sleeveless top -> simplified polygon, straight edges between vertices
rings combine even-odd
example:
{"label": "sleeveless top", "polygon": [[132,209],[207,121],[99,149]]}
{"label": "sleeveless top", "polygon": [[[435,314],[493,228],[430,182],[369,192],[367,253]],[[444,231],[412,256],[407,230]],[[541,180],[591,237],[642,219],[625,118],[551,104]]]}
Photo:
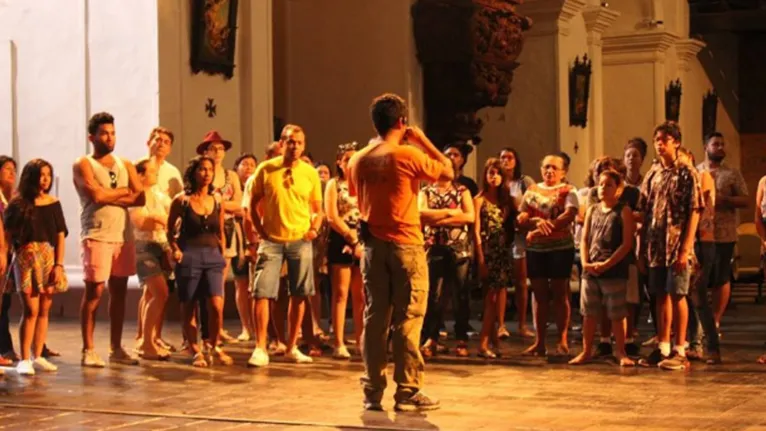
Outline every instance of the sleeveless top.
{"label": "sleeveless top", "polygon": [[[115,205],[98,204],[84,191],[80,187],[76,187],[80,202],[81,240],[88,239],[105,242],[121,243],[133,240],[132,226],[128,221],[128,213],[127,208]],[[125,188],[129,186],[129,179],[128,172],[122,160],[114,155],[114,165],[109,169],[97,161],[90,155],[85,157],[92,167],[95,179],[99,185],[107,189]]]}
{"label": "sleeveless top", "polygon": [[[429,251],[436,249],[449,249],[454,253],[457,260],[464,259],[470,257],[469,225],[464,224],[460,226],[447,226],[433,227],[426,225],[424,229],[424,237],[426,246]],[[441,190],[435,185],[430,185],[423,188],[427,203],[428,208],[433,209],[457,209],[462,208],[462,192],[468,189],[462,185],[455,187],[451,187],[447,190]]]}
{"label": "sleeveless top", "polygon": [[357,227],[360,217],[360,213],[358,205],[358,201],[356,196],[351,196],[349,192],[348,182],[339,178],[335,182],[337,194],[337,208],[339,216],[349,227],[353,229]]}
{"label": "sleeveless top", "polygon": [[[622,244],[623,240],[623,226],[621,214],[624,204],[619,203],[607,212],[603,211],[600,204],[593,206],[591,213],[589,232],[589,240],[588,261],[592,263],[597,262],[603,262],[610,258]],[[584,272],[583,278],[609,278],[613,279],[618,278],[628,279],[628,269],[629,261],[626,257],[602,274],[597,277]]]}
{"label": "sleeveless top", "polygon": [[209,215],[202,215],[195,212],[187,195],[184,199],[183,205],[184,209],[181,219],[181,229],[178,241],[181,248],[184,249],[188,246],[203,247],[218,247],[221,228],[220,217],[221,206],[216,198],[213,210]]}

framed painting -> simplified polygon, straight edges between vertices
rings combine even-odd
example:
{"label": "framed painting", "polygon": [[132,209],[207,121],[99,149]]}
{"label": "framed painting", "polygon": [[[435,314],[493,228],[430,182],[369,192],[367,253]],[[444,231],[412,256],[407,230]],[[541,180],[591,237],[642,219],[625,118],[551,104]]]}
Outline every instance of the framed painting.
{"label": "framed painting", "polygon": [[191,57],[190,62],[193,73],[204,72],[211,75],[220,74],[229,79],[233,77],[234,65],[238,0],[192,0],[191,47]]}
{"label": "framed painting", "polygon": [[569,71],[569,104],[570,126],[577,126],[585,128],[587,124],[588,105],[591,73],[591,63],[586,53],[581,61],[578,55]]}

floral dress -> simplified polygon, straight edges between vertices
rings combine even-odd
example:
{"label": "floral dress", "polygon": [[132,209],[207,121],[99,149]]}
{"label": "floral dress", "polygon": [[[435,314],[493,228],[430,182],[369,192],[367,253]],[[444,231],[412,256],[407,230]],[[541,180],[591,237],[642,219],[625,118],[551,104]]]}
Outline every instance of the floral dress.
{"label": "floral dress", "polygon": [[505,229],[504,225],[505,217],[502,210],[496,205],[484,198],[480,213],[480,235],[482,242],[482,248],[488,272],[488,276],[484,283],[484,287],[492,289],[507,288],[511,282],[512,264],[513,260],[510,252],[510,248],[505,239]]}

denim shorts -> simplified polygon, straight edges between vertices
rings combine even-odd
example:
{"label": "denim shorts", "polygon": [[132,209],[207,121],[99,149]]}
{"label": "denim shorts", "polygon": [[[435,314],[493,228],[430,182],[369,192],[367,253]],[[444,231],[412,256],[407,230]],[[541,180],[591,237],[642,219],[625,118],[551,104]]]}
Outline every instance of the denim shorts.
{"label": "denim shorts", "polygon": [[678,274],[673,268],[663,267],[650,267],[648,271],[648,279],[647,283],[650,294],[656,295],[660,293],[664,293],[672,295],[688,295],[690,286],[690,269],[688,268]]}
{"label": "denim shorts", "polygon": [[144,283],[146,279],[159,275],[169,276],[163,269],[161,263],[165,256],[166,251],[169,247],[168,243],[162,243],[146,241],[136,241],[136,266],[138,278],[141,283]]}
{"label": "denim shorts", "polygon": [[202,298],[218,296],[223,296],[224,284],[223,272],[226,266],[226,262],[218,247],[186,247],[183,251],[183,257],[180,263],[175,267],[176,283],[180,301],[184,303]]}
{"label": "denim shorts", "polygon": [[312,296],[314,292],[314,286],[313,247],[311,242],[302,240],[286,243],[280,243],[263,240],[259,244],[257,261],[253,268],[250,287],[251,295],[257,299],[276,299],[278,296],[281,272],[283,261],[287,261],[287,275],[290,296]]}

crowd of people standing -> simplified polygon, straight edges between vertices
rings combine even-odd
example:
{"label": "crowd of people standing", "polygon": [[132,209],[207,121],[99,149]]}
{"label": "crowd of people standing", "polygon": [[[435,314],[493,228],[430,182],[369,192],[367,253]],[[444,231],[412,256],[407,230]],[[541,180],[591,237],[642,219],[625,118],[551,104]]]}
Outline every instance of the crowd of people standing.
{"label": "crowd of people standing", "polygon": [[[574,365],[613,355],[621,366],[645,365],[674,370],[689,369],[689,359],[721,364],[720,323],[731,293],[730,277],[738,217],[750,198],[740,171],[725,164],[725,137],[717,132],[705,138],[705,161],[697,165],[683,142],[680,127],[671,121],[656,126],[652,136],[656,157],[645,174],[640,174],[649,146],[639,137],[627,141],[622,158],[603,156],[593,161],[584,188],[578,189],[568,175],[569,157],[562,152],[545,156],[540,163],[540,183],[524,172],[518,150],[508,147],[486,161],[478,184],[462,172],[472,148],[468,143],[444,143],[439,150],[418,127],[409,125],[405,100],[388,93],[373,100],[370,116],[377,135],[364,149],[355,143],[339,144],[334,166],[314,161],[306,151],[306,133],[299,125],[286,125],[261,162],[253,153],[240,154],[230,170],[223,163],[233,144],[213,130],[204,137],[183,173],[166,160],[174,144],[174,133],[160,126],[151,131],[147,142],[148,156],[134,162],[115,156],[115,119],[108,113],[94,114],[87,125],[92,152],[73,164],[74,182],[80,201],[80,247],[85,285],[80,312],[83,367],[104,367],[107,363],[95,352],[95,316],[104,290],[109,290],[109,362],[133,366],[144,360],[168,360],[176,349],[187,352],[194,367],[234,363],[223,347],[229,343],[255,341],[248,366],[265,367],[275,354],[297,363],[311,363],[328,343],[336,360],[350,359],[354,345],[364,361],[365,409],[380,410],[389,352],[393,355],[397,410],[437,409],[440,402],[422,392],[424,360],[449,351],[442,341],[446,317],[451,310],[456,356],[469,357],[472,279],[479,282],[483,303],[476,355],[490,360],[501,355],[501,341],[513,333],[531,342],[521,355],[548,356],[546,337],[549,320],[557,325],[555,354],[569,356],[572,270],[582,279],[579,292],[583,349],[568,362]],[[14,364],[23,376],[58,368],[49,358],[59,355],[45,345],[52,296],[69,288],[63,265],[67,224],[59,200],[50,194],[54,168],[42,158],[27,162],[16,185],[16,161],[0,156],[1,269],[6,276],[0,319],[0,351],[4,365]],[[144,290],[139,304],[137,341],[132,353],[122,345],[128,278],[136,273]],[[181,304],[183,344],[177,348],[162,337],[164,317],[169,297],[175,291]],[[241,331],[234,337],[223,326],[224,285],[231,274]],[[8,312],[12,291],[18,291],[23,307],[17,356],[9,333]],[[648,304],[655,328],[645,345],[654,347],[649,355],[641,355],[637,326],[642,304]],[[759,235],[766,243],[766,176],[758,184],[755,220]],[[329,286],[331,337],[323,332],[321,286]],[[510,288],[518,318],[518,330],[510,332],[504,322]],[[350,301],[353,326],[353,342],[346,342],[346,312]],[[528,327],[527,309],[531,300],[532,328]]]}

